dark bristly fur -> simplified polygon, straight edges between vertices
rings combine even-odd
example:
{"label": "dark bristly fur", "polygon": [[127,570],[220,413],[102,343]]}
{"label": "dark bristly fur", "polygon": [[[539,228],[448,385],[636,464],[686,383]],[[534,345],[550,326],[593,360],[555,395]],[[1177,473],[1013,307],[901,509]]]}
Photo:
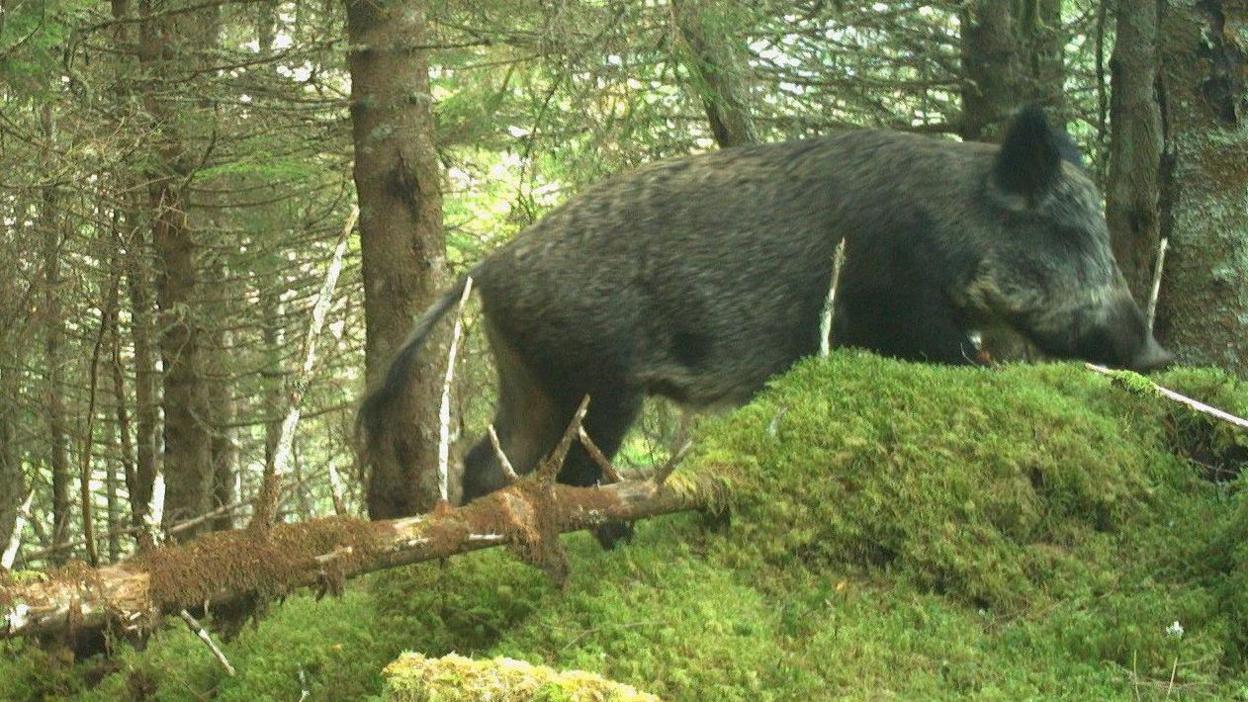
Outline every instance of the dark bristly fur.
{"label": "dark bristly fur", "polygon": [[[910,359],[962,364],[974,357],[971,331],[1007,326],[1047,353],[1143,369],[1166,362],[1168,355],[1153,341],[1112,257],[1099,194],[1080,167],[1069,137],[1050,128],[1041,111],[1027,108],[1015,119],[1001,148],[884,131],[853,131],[813,140],[744,147],[659,162],[588,188],[489,256],[473,272],[500,378],[499,405],[495,423],[502,446],[518,471],[529,471],[555,441],[583,394],[594,398],[585,427],[606,455],[613,456],[646,394],[661,394],[694,407],[745,402],[771,376],[818,348],[819,314],[827,292],[834,249],[843,236],[847,244],[835,316],[833,341]],[[369,441],[380,436],[428,330],[462,292],[462,281],[423,316],[386,378],[363,403],[358,423]],[[490,443],[482,439],[466,457],[465,500],[490,492],[504,484]],[[559,479],[575,485],[592,485],[600,478],[597,465],[578,449],[571,454]]]}

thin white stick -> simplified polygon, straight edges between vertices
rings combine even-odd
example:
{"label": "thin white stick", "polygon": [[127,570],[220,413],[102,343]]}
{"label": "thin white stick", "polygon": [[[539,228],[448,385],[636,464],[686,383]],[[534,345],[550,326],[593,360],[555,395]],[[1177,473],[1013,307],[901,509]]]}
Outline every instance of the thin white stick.
{"label": "thin white stick", "polygon": [[820,357],[827,357],[830,352],[830,336],[832,331],[835,297],[840,275],[845,259],[845,241],[843,237],[836,247],[833,259],[833,267],[828,292],[822,312],[820,330]]}
{"label": "thin white stick", "polygon": [[212,640],[209,634],[203,627],[186,609],[182,609],[178,614],[188,626],[193,633],[205,644],[224,668],[230,677],[236,676],[235,670],[225,655]]}
{"label": "thin white stick", "polygon": [[442,502],[449,502],[449,460],[450,438],[449,434],[450,416],[450,393],[459,342],[462,335],[462,314],[473,285],[473,278],[468,275],[458,305],[442,391],[439,415],[439,441],[438,462],[439,494]]}
{"label": "thin white stick", "polygon": [[18,510],[16,516],[14,527],[5,550],[0,556],[0,570],[11,570],[15,562],[21,543],[22,534],[29,518],[34,492],[32,488]]}
{"label": "thin white stick", "polygon": [[[1170,399],[1185,405],[1196,411],[1226,422],[1243,429],[1248,429],[1248,420],[1242,418],[1201,402],[1155,383],[1148,381],[1157,392]],[[1102,366],[1090,363],[1084,363],[1088,369],[1111,377],[1117,372]]]}
{"label": "thin white stick", "polygon": [[1150,295],[1147,306],[1146,318],[1149,334],[1153,331],[1165,258],[1168,245],[1168,238],[1164,237],[1159,242]]}

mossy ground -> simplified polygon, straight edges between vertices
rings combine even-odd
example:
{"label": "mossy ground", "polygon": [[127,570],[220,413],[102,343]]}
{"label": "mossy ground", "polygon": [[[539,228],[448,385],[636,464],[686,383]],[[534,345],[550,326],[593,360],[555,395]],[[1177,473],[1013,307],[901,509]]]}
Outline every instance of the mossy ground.
{"label": "mossy ground", "polygon": [[[562,669],[591,671],[671,700],[947,699],[1248,700],[1248,507],[1241,478],[1228,479],[1243,462],[1248,438],[1072,365],[950,368],[903,364],[863,354],[837,353],[829,360],[803,363],[747,407],[703,423],[697,451],[676,474],[714,470],[735,487],[726,519],[686,514],[641,522],[634,543],[605,553],[584,533],[567,537],[572,577],[563,591],[501,550],[393,571],[351,585],[343,598],[316,603],[294,596],[224,647],[240,674],[227,679],[205,649],[177,624],[166,629],[141,652],[122,646],[112,660],[69,666],[28,649],[0,658],[0,699],[300,699],[357,699],[382,693],[381,669],[405,649],[439,655],[506,656]],[[1157,380],[1230,411],[1248,415],[1248,387],[1211,371],[1179,370]]]}

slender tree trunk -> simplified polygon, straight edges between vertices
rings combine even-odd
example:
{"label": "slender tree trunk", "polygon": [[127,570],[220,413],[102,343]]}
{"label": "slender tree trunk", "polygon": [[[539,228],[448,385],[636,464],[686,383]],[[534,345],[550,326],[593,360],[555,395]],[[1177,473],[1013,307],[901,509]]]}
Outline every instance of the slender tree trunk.
{"label": "slender tree trunk", "polygon": [[1117,14],[1116,42],[1110,62],[1111,80],[1111,132],[1106,214],[1115,255],[1137,301],[1146,302],[1151,287],[1152,267],[1160,236],[1160,170],[1164,137],[1159,93],[1157,89],[1159,64],[1157,53],[1159,4],[1157,0],[1120,3]]}
{"label": "slender tree trunk", "polygon": [[274,458],[280,434],[282,420],[285,410],[284,401],[285,397],[284,386],[285,376],[282,359],[282,348],[284,344],[284,335],[282,325],[283,310],[278,291],[270,288],[259,292],[263,324],[264,366],[262,370],[263,387],[263,411],[265,420],[265,465],[273,465]]}
{"label": "slender tree trunk", "polygon": [[[121,174],[121,199],[126,202],[116,244],[120,268],[124,272],[130,320],[129,333],[133,349],[135,385],[134,394],[134,435],[132,439],[124,385],[125,372],[122,360],[122,340],[119,328],[115,327],[112,355],[114,393],[117,400],[117,419],[132,526],[136,527],[140,548],[152,546],[144,526],[159,462],[158,370],[156,366],[154,346],[152,281],[155,277],[149,262],[152,257],[147,234],[148,224],[140,215],[144,205],[135,173]],[[128,105],[133,104],[134,82],[133,69],[137,55],[133,40],[132,4],[130,0],[111,0],[112,15],[116,22],[113,28],[113,43],[117,57],[117,102]]]}
{"label": "slender tree trunk", "polygon": [[1162,172],[1163,234],[1171,241],[1158,306],[1158,335],[1186,362],[1216,365],[1241,375],[1248,372],[1248,285],[1248,209],[1243,205],[1248,187],[1248,57],[1248,4],[1240,0],[1169,0],[1162,19],[1161,53],[1166,149]]}
{"label": "slender tree trunk", "polygon": [[[159,0],[141,0],[140,11],[145,18],[141,26],[140,61],[144,69],[144,106],[153,122],[152,139],[155,165],[149,177],[148,196],[152,219],[153,245],[157,263],[157,304],[160,310],[159,350],[164,369],[164,471],[166,487],[164,521],[166,525],[196,517],[208,511],[214,484],[207,416],[207,395],[202,363],[198,273],[196,268],[197,248],[187,223],[183,185],[190,170],[189,158],[177,128],[173,106],[161,95],[162,79],[177,71],[181,38],[176,16],[158,14],[168,6]],[[190,538],[195,530],[188,530],[182,538]]]}
{"label": "slender tree trunk", "polygon": [[[65,423],[64,386],[64,362],[62,351],[64,340],[64,323],[61,302],[61,277],[60,273],[62,236],[57,188],[56,184],[49,183],[44,188],[40,221],[42,227],[44,300],[43,319],[45,325],[46,401],[45,409],[49,433],[49,462],[52,476],[53,545],[59,547],[67,541],[70,516],[72,476],[68,452],[68,440]],[[56,131],[56,126],[51,106],[46,104],[41,109],[42,136],[45,140],[45,172],[49,178],[54,171],[51,161],[51,151]],[[66,551],[60,550],[56,559],[64,559]]]}
{"label": "slender tree trunk", "polygon": [[[418,47],[426,42],[423,4],[412,0],[346,0],[350,48],[348,64],[352,80],[351,109],[355,158],[354,175],[359,201],[366,330],[366,374],[370,383],[379,382],[394,350],[404,341],[413,319],[431,303],[445,282],[446,260],[442,224],[441,182],[435,143],[427,57]],[[428,467],[437,465],[438,424],[437,419],[443,363],[439,343],[430,345],[429,361],[419,367],[389,435],[383,439],[389,447],[370,456],[369,515],[376,520],[428,510],[437,501],[436,477]]]}
{"label": "slender tree trunk", "polygon": [[132,525],[139,528],[141,547],[147,547],[144,525],[149,509],[157,473],[160,469],[160,446],[159,397],[160,372],[156,365],[153,296],[151,290],[151,268],[146,264],[149,249],[146,231],[135,218],[126,217],[133,230],[125,250],[127,290],[130,304],[131,336],[133,346],[135,375],[135,470],[127,476],[127,489],[130,501]]}
{"label": "slender tree trunk", "polygon": [[[129,399],[125,387],[125,377],[121,354],[122,341],[119,324],[114,324],[111,331],[110,348],[110,367],[114,400],[114,412],[119,454],[119,463],[122,470],[122,478],[128,490],[137,481],[132,434],[128,404]],[[109,541],[110,560],[116,560],[121,547],[117,533],[122,527],[123,518],[121,501],[116,499],[115,472],[110,468]],[[134,515],[134,510],[132,505],[130,514]],[[114,265],[121,266],[119,259]],[[133,501],[134,497],[131,493],[129,497]]]}
{"label": "slender tree trunk", "polygon": [[[238,446],[237,429],[233,426],[237,420],[237,407],[233,395],[235,386],[224,377],[219,377],[218,382],[213,384],[210,395],[211,413],[215,423],[211,445],[214,478],[213,493],[213,508],[221,508],[235,503],[239,498],[235,489],[240,468],[240,454]],[[226,512],[212,521],[212,528],[218,530],[234,528],[234,518],[232,513]],[[228,348],[232,343],[229,332],[222,334],[221,340]]]}
{"label": "slender tree trunk", "polygon": [[713,135],[721,148],[758,142],[758,137],[752,114],[748,90],[743,79],[746,66],[728,34],[734,24],[728,6],[703,0],[680,0],[671,3],[674,20],[684,43],[679,57],[689,73],[696,91],[704,106]]}

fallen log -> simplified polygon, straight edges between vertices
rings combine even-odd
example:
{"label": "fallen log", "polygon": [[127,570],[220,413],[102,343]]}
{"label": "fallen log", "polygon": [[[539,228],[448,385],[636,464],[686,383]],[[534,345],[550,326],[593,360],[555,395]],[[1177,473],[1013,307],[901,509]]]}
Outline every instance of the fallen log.
{"label": "fallen log", "polygon": [[661,481],[654,479],[629,481],[593,488],[570,487],[531,479],[522,480],[461,508],[445,507],[427,515],[373,522],[341,516],[276,526],[267,534],[238,530],[210,533],[187,543],[163,546],[110,566],[92,568],[74,563],[35,582],[0,581],[0,638],[52,634],[74,635],[108,626],[133,634],[156,627],[163,616],[194,608],[244,608],[306,585],[337,594],[347,579],[375,571],[508,544],[526,559],[559,577],[565,570],[559,534],[596,527],[611,520],[630,521],[679,511],[712,509],[723,503],[727,485],[713,478]]}

